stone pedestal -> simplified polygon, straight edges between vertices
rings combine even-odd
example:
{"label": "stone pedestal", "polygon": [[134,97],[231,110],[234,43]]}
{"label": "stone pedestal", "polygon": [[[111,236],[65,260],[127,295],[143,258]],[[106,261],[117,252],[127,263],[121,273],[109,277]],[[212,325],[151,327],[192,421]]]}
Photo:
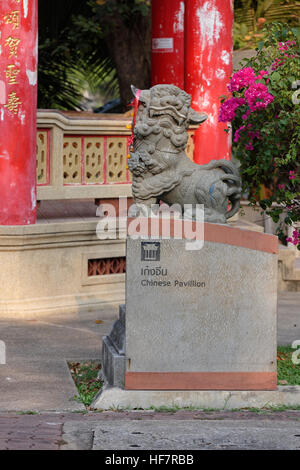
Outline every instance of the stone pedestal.
{"label": "stone pedestal", "polygon": [[[139,239],[127,238],[126,311],[126,324],[125,341],[126,345],[125,390],[166,390],[170,391],[199,390],[277,390],[276,355],[277,269],[277,237],[261,233],[215,224],[187,222],[189,230],[184,229],[182,220],[172,220],[169,240],[165,237],[160,223],[154,238],[151,234],[149,218],[146,223],[141,225]],[[192,249],[184,234],[193,230],[199,233],[204,226],[202,249]],[[183,227],[183,237],[178,239],[179,227]]]}
{"label": "stone pedestal", "polygon": [[[169,238],[127,240],[126,321],[126,362],[125,389],[145,389],[191,390],[204,389],[243,390],[276,389],[276,320],[277,298],[277,237],[241,230],[221,225],[204,223],[204,246],[199,250],[188,250],[185,239]],[[183,221],[174,221],[177,225]]]}
{"label": "stone pedestal", "polygon": [[[0,283],[1,287],[0,304],[0,319],[15,318],[39,318],[53,314],[76,313],[98,309],[103,303],[118,304],[124,302],[125,292],[125,273],[89,275],[89,265],[93,260],[122,259],[125,255],[125,230],[118,225],[115,233],[111,233],[109,239],[99,239],[97,235],[97,225],[100,218],[86,219],[82,218],[74,219],[47,220],[33,225],[23,226],[0,226]],[[99,229],[98,236],[103,233]]]}

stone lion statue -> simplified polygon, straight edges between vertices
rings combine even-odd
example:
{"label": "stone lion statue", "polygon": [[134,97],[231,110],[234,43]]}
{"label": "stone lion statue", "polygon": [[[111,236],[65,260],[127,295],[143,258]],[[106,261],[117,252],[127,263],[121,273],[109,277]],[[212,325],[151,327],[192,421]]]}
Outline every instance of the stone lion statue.
{"label": "stone lion statue", "polygon": [[[184,91],[174,85],[156,85],[150,89],[140,91],[138,108],[134,130],[134,138],[128,165],[133,176],[132,191],[135,202],[130,211],[129,216],[150,216],[154,207],[161,201],[169,205],[178,204],[184,212],[184,205],[189,204],[193,207],[197,204],[204,204],[204,221],[223,224],[239,210],[241,191],[241,181],[238,170],[231,161],[223,160],[212,160],[209,164],[203,165],[194,164],[186,155],[185,150],[188,138],[187,130],[190,124],[200,124],[207,119],[207,115],[203,113],[197,113],[191,107],[191,97]],[[189,214],[184,213],[185,217],[196,218],[194,210]],[[138,90],[132,86],[133,95],[137,95]],[[230,201],[231,209],[227,210]]]}

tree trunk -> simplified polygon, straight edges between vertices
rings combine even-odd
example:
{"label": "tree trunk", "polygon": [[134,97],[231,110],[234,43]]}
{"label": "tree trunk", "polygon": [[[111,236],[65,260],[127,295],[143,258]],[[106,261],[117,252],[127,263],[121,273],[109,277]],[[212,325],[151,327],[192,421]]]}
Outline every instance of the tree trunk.
{"label": "tree trunk", "polygon": [[130,86],[132,84],[141,89],[149,88],[151,85],[151,24],[148,17],[139,16],[133,24],[129,27],[123,23],[121,19],[114,18],[114,27],[112,33],[107,36],[107,46],[114,61],[117,73],[120,90],[121,101],[124,112],[128,110],[128,106],[131,102],[133,98]]}

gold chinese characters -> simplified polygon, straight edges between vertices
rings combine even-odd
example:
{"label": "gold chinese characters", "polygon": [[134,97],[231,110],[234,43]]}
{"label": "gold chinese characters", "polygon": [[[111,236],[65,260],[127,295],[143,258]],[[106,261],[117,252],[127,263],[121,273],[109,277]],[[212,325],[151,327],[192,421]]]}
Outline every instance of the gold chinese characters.
{"label": "gold chinese characters", "polygon": [[10,93],[8,97],[8,103],[3,107],[5,107],[10,111],[15,114],[19,113],[18,112],[19,107],[22,103],[19,98],[14,91]]}
{"label": "gold chinese characters", "polygon": [[[11,32],[20,28],[20,18],[21,20],[20,10],[14,10],[4,15],[3,20],[4,24],[10,25],[10,34],[4,41],[4,45],[8,50],[9,59],[18,57],[19,48],[21,41],[21,39],[17,37],[12,37],[15,35]],[[7,63],[6,67],[3,71],[7,80],[7,85],[18,85],[18,77],[20,73],[20,68],[16,64],[12,63]],[[9,111],[14,114],[18,114],[20,106],[22,105],[22,101],[18,95],[16,90],[11,90],[13,91],[8,92],[7,102],[4,106]],[[14,0],[19,4],[21,0]]]}
{"label": "gold chinese characters", "polygon": [[8,84],[13,85],[11,84],[16,84],[18,83],[16,79],[17,79],[17,77],[20,72],[20,70],[13,64],[9,64],[11,65],[7,65],[6,72],[6,76],[8,79]]}
{"label": "gold chinese characters", "polygon": [[13,28],[14,29],[18,29],[20,26],[20,14],[19,10],[16,10],[4,16],[4,20],[5,24],[12,24]]}
{"label": "gold chinese characters", "polygon": [[18,47],[20,43],[20,39],[18,38],[14,38],[10,36],[6,39],[5,44],[9,49],[9,57],[13,57],[13,56],[17,57],[18,51]]}

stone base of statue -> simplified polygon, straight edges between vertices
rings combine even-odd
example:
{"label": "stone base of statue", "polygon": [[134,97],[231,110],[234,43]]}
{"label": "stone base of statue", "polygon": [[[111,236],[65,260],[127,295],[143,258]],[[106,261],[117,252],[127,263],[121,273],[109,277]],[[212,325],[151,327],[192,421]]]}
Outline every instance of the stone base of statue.
{"label": "stone base of statue", "polygon": [[[170,405],[173,399],[171,391],[250,391],[277,390],[276,356],[277,338],[276,332],[277,314],[277,256],[278,242],[276,236],[234,228],[224,225],[187,221],[180,219],[171,220],[168,235],[160,219],[153,224],[153,219],[144,218],[140,225],[138,238],[127,237],[126,307],[126,330],[124,321],[125,309],[121,307],[120,318],[109,335],[103,342],[103,370],[107,385],[105,390],[107,402],[110,387],[131,391],[170,391]],[[101,395],[96,398],[93,406],[101,408]],[[197,240],[191,241],[191,233],[197,233]]]}
{"label": "stone base of statue", "polygon": [[120,387],[123,389],[124,385],[126,361],[125,354],[125,305],[120,305],[119,310],[119,317],[114,324],[112,329],[109,335],[103,337],[102,344],[102,367],[100,376],[109,386]]}

